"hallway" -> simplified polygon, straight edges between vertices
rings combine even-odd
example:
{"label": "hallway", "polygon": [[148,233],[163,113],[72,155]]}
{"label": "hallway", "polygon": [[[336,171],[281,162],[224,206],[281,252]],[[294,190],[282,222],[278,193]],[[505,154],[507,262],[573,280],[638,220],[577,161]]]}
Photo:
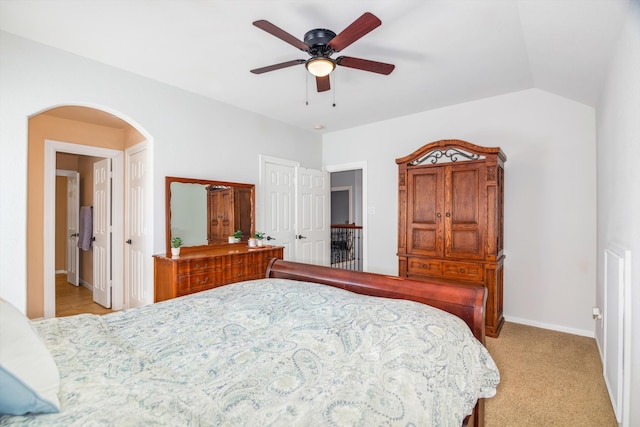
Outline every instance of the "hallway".
{"label": "hallway", "polygon": [[67,282],[67,278],[66,274],[56,274],[56,317],[62,317],[85,313],[97,314],[100,315],[109,313],[113,310],[105,308],[94,302],[92,292],[84,286],[75,286]]}

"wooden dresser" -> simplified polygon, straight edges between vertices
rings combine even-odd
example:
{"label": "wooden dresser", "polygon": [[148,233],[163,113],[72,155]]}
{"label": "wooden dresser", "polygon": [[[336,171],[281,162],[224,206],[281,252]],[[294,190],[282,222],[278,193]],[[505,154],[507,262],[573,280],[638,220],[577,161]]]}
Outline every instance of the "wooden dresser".
{"label": "wooden dresser", "polygon": [[483,147],[459,140],[443,140],[427,144],[410,155],[396,160],[399,168],[399,197],[398,242],[399,276],[417,279],[442,280],[472,285],[481,285],[487,287],[486,324],[486,336],[497,337],[503,325],[503,224],[504,170],[505,154],[498,148]]}
{"label": "wooden dresser", "polygon": [[183,251],[180,257],[175,258],[159,255],[154,255],[154,284],[155,302],[161,301],[241,281],[257,279],[265,277],[267,264],[271,258],[283,258],[283,247],[270,246],[251,248],[242,243],[188,251]]}

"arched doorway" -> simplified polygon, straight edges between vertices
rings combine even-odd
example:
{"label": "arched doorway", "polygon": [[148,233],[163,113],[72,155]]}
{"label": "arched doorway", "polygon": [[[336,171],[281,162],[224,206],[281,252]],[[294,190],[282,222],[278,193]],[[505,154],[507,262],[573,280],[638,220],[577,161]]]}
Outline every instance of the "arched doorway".
{"label": "arched doorway", "polygon": [[[55,267],[56,239],[54,218],[56,217],[55,201],[52,196],[55,192],[56,158],[58,154],[63,153],[81,158],[99,157],[112,159],[113,190],[111,199],[114,222],[110,225],[112,255],[108,269],[114,310],[142,304],[148,301],[131,301],[131,283],[126,282],[133,277],[143,278],[144,283],[133,286],[138,294],[144,289],[152,293],[152,270],[149,252],[143,258],[149,261],[136,275],[129,275],[126,255],[130,250],[124,242],[129,223],[126,199],[129,172],[128,165],[131,154],[139,153],[141,149],[145,152],[149,145],[148,137],[127,122],[114,115],[95,108],[78,106],[63,106],[42,112],[29,119],[28,215],[27,248],[27,312],[30,317],[53,317],[55,313]],[[145,236],[142,250],[151,250],[151,236]],[[151,206],[151,192],[147,192],[145,205]]]}

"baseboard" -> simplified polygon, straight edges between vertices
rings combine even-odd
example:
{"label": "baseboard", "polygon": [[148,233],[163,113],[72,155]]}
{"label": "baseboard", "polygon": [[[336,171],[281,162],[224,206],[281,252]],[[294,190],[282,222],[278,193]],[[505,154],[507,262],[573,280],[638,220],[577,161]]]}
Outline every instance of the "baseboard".
{"label": "baseboard", "polygon": [[80,279],[79,281],[82,286],[90,290],[90,291],[94,291],[93,290],[92,284],[89,283],[84,280]]}
{"label": "baseboard", "polygon": [[[93,289],[92,284],[89,283],[82,279],[79,279],[79,284],[88,289],[91,291],[93,291]],[[58,270],[57,269],[56,274],[65,274],[68,272],[65,270]]]}
{"label": "baseboard", "polygon": [[603,368],[604,366],[604,350],[597,336],[595,338],[597,348],[599,353],[600,359],[603,364]]}
{"label": "baseboard", "polygon": [[518,317],[505,316],[505,321],[546,329],[576,335],[583,336],[591,338],[595,338],[595,331],[583,330],[582,329],[570,328],[564,326],[533,321],[529,319],[518,318]]}

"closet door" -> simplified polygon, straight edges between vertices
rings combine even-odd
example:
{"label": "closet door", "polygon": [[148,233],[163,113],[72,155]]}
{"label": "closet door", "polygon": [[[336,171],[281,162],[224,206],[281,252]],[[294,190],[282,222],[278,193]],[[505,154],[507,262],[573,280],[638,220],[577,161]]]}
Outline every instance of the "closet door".
{"label": "closet door", "polygon": [[484,259],[484,234],[486,218],[486,187],[485,168],[484,164],[470,163],[446,166],[445,189],[445,210],[444,214],[445,230],[445,258],[480,259]]}
{"label": "closet door", "polygon": [[444,241],[443,237],[444,229],[443,213],[444,209],[444,167],[433,167],[413,170],[408,170],[407,195],[407,252],[411,254],[439,257],[443,256]]}

